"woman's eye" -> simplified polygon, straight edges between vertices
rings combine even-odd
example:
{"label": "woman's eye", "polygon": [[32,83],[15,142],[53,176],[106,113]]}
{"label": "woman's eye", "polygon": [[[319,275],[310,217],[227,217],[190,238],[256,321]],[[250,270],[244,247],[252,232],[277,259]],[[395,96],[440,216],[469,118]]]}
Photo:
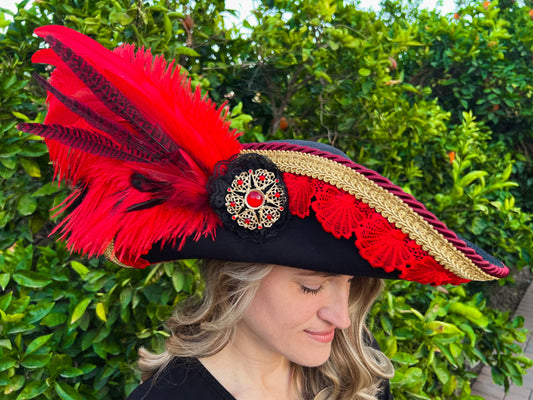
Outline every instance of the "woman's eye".
{"label": "woman's eye", "polygon": [[322,290],[322,286],[319,287],[315,289],[311,288],[301,285],[301,289],[304,294],[311,294],[316,295]]}

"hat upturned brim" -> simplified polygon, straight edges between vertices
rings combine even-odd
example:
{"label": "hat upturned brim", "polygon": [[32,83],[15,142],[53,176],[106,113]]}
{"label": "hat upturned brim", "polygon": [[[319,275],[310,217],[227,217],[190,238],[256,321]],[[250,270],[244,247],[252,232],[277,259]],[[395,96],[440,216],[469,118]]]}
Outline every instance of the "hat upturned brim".
{"label": "hat upturned brim", "polygon": [[[252,242],[224,226],[218,228],[214,238],[187,239],[182,247],[171,243],[161,246],[155,245],[144,259],[150,263],[186,258],[209,258],[236,261],[269,263],[334,273],[390,279],[405,279],[427,284],[461,283],[472,280],[487,281],[505,277],[509,271],[501,262],[458,236],[450,230],[413,197],[380,175],[353,162],[338,150],[324,144],[301,141],[244,144],[243,154],[253,153],[268,157],[282,173],[288,191],[290,215],[283,229],[274,237],[262,242]],[[321,194],[308,194],[306,199],[301,199],[301,190],[289,182],[294,177],[305,177],[307,186],[321,185]],[[322,196],[327,189],[339,191],[337,196]],[[360,206],[370,209],[371,213],[356,213]],[[308,211],[307,215],[297,215],[302,208]],[[300,196],[297,201],[290,196]],[[348,196],[353,202],[345,201]],[[331,210],[337,211],[328,215]]]}

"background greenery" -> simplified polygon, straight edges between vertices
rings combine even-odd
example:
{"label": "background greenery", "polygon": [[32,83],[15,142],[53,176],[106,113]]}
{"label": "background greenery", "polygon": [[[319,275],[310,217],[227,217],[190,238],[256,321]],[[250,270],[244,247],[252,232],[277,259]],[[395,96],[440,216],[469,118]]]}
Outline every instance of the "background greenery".
{"label": "background greenery", "polygon": [[[160,350],[166,334],[162,323],[179,300],[202,289],[193,261],[153,266],[145,271],[122,269],[102,260],[87,260],[68,254],[63,244],[47,237],[58,219],[51,210],[65,198],[68,190],[54,182],[45,145],[37,138],[15,130],[20,121],[42,121],[45,113],[43,92],[31,79],[31,71],[50,74],[46,66],[31,64],[30,57],[42,44],[32,33],[34,27],[61,23],[91,36],[110,48],[125,42],[139,43],[180,61],[194,81],[217,102],[228,102],[234,127],[243,131],[245,142],[292,138],[326,141],[342,149],[356,161],[379,171],[424,202],[453,229],[502,258],[513,269],[530,268],[533,253],[532,196],[533,105],[532,101],[533,11],[512,1],[462,1],[455,15],[442,16],[419,9],[417,2],[385,1],[379,15],[336,0],[263,0],[242,27],[229,27],[224,1],[38,0],[21,3],[12,23],[6,21],[6,11],[0,13],[0,330],[0,394],[3,399],[119,399],[131,392],[139,380],[134,368],[138,346]],[[386,292],[374,308],[370,323],[384,351],[394,361],[397,373],[391,384],[396,399],[472,399],[470,385],[475,365],[490,364],[494,379],[499,385],[520,384],[525,369],[531,365],[516,342],[524,341],[523,320],[487,306],[486,285],[470,284],[459,287],[427,287],[407,282],[389,282]]]}

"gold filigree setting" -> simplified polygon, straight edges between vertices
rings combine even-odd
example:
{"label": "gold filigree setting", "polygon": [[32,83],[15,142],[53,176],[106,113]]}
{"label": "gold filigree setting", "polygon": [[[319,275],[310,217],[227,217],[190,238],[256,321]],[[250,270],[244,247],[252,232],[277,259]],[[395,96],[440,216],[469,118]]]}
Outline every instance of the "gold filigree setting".
{"label": "gold filigree setting", "polygon": [[286,196],[285,191],[275,176],[275,174],[264,169],[259,169],[253,170],[251,169],[236,175],[231,184],[225,197],[225,204],[227,212],[231,215],[231,218],[244,228],[251,230],[270,228],[279,220],[284,209],[283,205],[286,201]]}

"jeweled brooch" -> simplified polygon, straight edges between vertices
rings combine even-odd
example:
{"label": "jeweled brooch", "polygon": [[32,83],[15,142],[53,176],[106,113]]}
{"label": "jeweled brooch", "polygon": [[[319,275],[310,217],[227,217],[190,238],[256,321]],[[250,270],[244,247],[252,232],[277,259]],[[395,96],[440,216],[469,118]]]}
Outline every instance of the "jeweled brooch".
{"label": "jeweled brooch", "polygon": [[241,235],[259,241],[275,235],[279,230],[286,216],[287,208],[287,191],[277,167],[266,157],[256,154],[246,154],[238,157],[223,166],[222,171],[210,181],[211,194],[210,203],[221,218],[225,226]]}

